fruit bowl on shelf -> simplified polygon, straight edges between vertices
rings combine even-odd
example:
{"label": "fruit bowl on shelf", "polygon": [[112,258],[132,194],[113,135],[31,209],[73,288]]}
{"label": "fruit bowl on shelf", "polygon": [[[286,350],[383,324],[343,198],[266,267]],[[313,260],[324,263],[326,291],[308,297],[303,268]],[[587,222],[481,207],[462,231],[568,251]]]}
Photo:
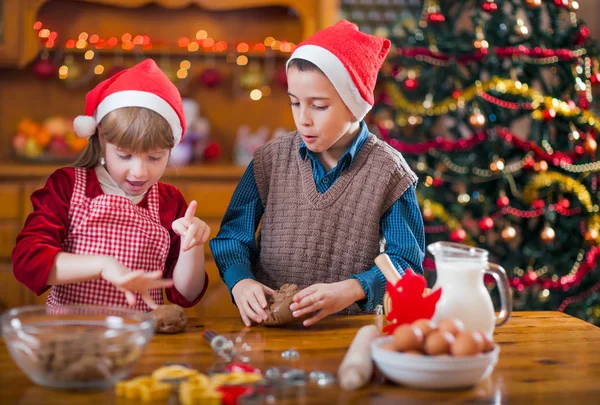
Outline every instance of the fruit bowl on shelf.
{"label": "fruit bowl on shelf", "polygon": [[66,117],[55,116],[47,119],[42,123],[38,123],[28,118],[22,120],[18,123],[17,132],[12,138],[13,154],[15,160],[27,163],[70,163],[74,161],[84,149],[87,144],[87,139],[80,138],[75,134],[72,124],[72,120]]}

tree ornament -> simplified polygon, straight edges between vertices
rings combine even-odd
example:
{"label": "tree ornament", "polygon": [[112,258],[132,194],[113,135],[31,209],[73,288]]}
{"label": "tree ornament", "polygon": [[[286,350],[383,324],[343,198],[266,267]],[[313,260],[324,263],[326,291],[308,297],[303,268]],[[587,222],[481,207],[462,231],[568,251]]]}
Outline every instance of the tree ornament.
{"label": "tree ornament", "polygon": [[431,221],[435,219],[435,216],[433,212],[430,207],[425,207],[422,211],[422,216],[425,221]]}
{"label": "tree ornament", "polygon": [[207,88],[211,89],[216,87],[220,84],[222,80],[222,76],[218,70],[214,68],[207,68],[200,74],[198,79],[201,85]]}
{"label": "tree ornament", "polygon": [[561,198],[557,203],[558,205],[564,209],[569,209],[570,207],[570,201],[566,198]]}
{"label": "tree ornament", "polygon": [[407,79],[404,83],[407,90],[415,90],[418,86],[418,84],[417,80],[413,79]]}
{"label": "tree ornament", "polygon": [[517,236],[517,232],[515,228],[511,226],[506,226],[501,232],[501,238],[504,242],[508,243],[513,241],[516,237]]}
{"label": "tree ornament", "polygon": [[488,216],[481,219],[478,224],[480,229],[483,233],[490,231],[494,226],[494,222],[492,218]]}
{"label": "tree ornament", "polygon": [[591,246],[596,245],[599,235],[599,233],[597,229],[591,228],[586,231],[586,232],[584,236],[584,239],[587,246]]}
{"label": "tree ornament", "polygon": [[483,10],[487,12],[493,12],[497,10],[498,9],[498,5],[493,1],[495,0],[487,0],[482,6]]}
{"label": "tree ornament", "polygon": [[56,67],[49,59],[48,55],[44,53],[37,62],[34,63],[32,69],[35,75],[41,79],[48,79],[55,76],[57,71]]}
{"label": "tree ornament", "polygon": [[545,201],[541,199],[537,199],[533,201],[531,205],[533,209],[538,210],[540,210],[544,208],[545,206]]}
{"label": "tree ornament", "polygon": [[204,151],[204,156],[203,156],[206,161],[210,161],[215,160],[219,157],[221,153],[221,149],[219,144],[215,142],[210,142],[206,147]]}
{"label": "tree ornament", "polygon": [[569,6],[569,0],[554,0],[555,5],[560,8],[565,8]]}
{"label": "tree ornament", "polygon": [[532,9],[536,9],[540,7],[542,4],[542,0],[527,0],[527,6]]}
{"label": "tree ornament", "polygon": [[596,152],[597,148],[597,143],[596,141],[589,133],[585,140],[583,146],[585,151],[588,153],[592,154]]}
{"label": "tree ornament", "polygon": [[542,230],[540,234],[540,238],[543,243],[548,244],[552,243],[555,239],[556,235],[555,230],[547,224],[546,225]]}
{"label": "tree ornament", "polygon": [[483,128],[486,124],[486,120],[484,116],[479,110],[476,110],[469,116],[468,121],[471,127],[478,130]]}
{"label": "tree ornament", "polygon": [[463,228],[458,228],[450,233],[450,239],[452,242],[461,243],[466,239],[466,233]]}
{"label": "tree ornament", "polygon": [[581,25],[580,25],[579,29],[576,35],[575,36],[574,43],[576,46],[580,46],[584,44],[586,42],[590,35],[590,28],[583,24]]}
{"label": "tree ornament", "polygon": [[434,177],[436,178],[433,178],[432,184],[434,187],[438,187],[442,185],[444,183],[442,179],[443,178],[438,177]]}
{"label": "tree ornament", "polygon": [[536,172],[544,173],[545,172],[548,170],[548,164],[545,160],[541,160],[541,161],[534,163],[534,167],[533,167]]}
{"label": "tree ornament", "polygon": [[536,272],[530,269],[530,270],[527,271],[523,278],[523,282],[526,286],[530,286],[534,284],[537,280],[538,277]]}
{"label": "tree ornament", "polygon": [[428,13],[427,18],[428,22],[433,25],[441,24],[441,23],[445,22],[445,17],[442,13],[438,12]]}
{"label": "tree ornament", "polygon": [[508,206],[510,201],[509,202],[509,198],[507,196],[503,195],[498,198],[496,203],[499,208],[502,208]]}
{"label": "tree ornament", "polygon": [[556,117],[556,111],[552,108],[548,108],[543,111],[543,115],[544,121],[548,122],[552,120]]}

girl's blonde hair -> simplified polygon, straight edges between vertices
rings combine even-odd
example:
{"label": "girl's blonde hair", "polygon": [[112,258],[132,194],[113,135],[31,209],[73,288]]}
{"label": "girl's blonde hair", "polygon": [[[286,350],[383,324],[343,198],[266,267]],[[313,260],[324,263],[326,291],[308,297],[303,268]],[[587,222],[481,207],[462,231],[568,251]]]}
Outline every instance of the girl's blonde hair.
{"label": "girl's blonde hair", "polygon": [[[171,128],[166,119],[154,111],[143,107],[123,107],[108,113],[102,120],[100,124],[102,135],[106,142],[113,144],[122,149],[135,153],[144,153],[159,149],[172,149],[174,145],[174,140]],[[88,168],[96,166],[102,156],[102,150],[97,129],[95,134],[90,138],[86,147],[74,163],[74,167]]]}

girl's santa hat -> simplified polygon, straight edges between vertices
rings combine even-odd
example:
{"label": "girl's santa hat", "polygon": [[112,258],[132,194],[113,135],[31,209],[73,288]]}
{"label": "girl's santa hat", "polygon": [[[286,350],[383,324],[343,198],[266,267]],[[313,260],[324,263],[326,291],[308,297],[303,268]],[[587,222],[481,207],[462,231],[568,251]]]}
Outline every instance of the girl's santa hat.
{"label": "girl's santa hat", "polygon": [[181,141],[186,126],[181,97],[177,88],[160,69],[152,59],[148,59],[130,68],[124,70],[105,80],[100,83],[86,95],[85,115],[76,117],[73,124],[76,135],[84,138],[91,137],[95,132],[97,126],[106,115],[112,111],[125,107],[144,107],[154,111],[162,116],[170,125],[173,135],[175,146]]}
{"label": "girl's santa hat", "polygon": [[374,103],[374,91],[378,72],[381,67],[390,48],[390,41],[383,38],[366,34],[360,32],[355,24],[342,20],[334,25],[318,32],[297,46],[287,63],[294,59],[303,59],[313,63],[327,76],[346,105],[357,119],[362,120]]}

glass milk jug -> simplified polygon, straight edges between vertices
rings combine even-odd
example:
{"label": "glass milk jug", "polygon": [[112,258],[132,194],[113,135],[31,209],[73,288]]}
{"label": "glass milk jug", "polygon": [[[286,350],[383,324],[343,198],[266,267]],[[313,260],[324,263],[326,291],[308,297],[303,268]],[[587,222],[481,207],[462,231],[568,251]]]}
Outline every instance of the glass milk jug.
{"label": "glass milk jug", "polygon": [[[442,288],[442,293],[437,305],[432,321],[436,322],[449,317],[460,319],[464,323],[467,330],[478,330],[491,337],[495,327],[503,324],[509,319],[512,308],[512,296],[505,270],[501,266],[488,262],[488,254],[486,250],[450,242],[436,242],[428,246],[428,251],[433,254],[435,260],[437,279],[433,289]],[[501,308],[498,317],[496,317],[491,297],[484,283],[484,273],[490,274],[495,278],[500,294]]]}

